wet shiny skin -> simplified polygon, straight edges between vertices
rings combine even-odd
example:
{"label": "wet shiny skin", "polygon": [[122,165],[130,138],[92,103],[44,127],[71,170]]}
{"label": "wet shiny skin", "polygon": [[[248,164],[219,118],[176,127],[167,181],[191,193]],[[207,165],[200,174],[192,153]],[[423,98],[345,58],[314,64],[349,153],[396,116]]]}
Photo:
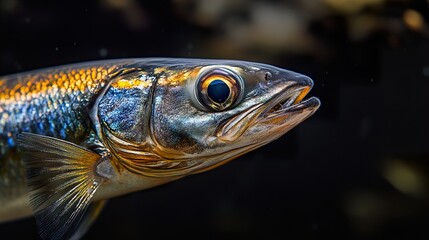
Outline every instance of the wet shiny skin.
{"label": "wet shiny skin", "polygon": [[[50,136],[86,146],[96,140],[111,154],[110,160],[116,174],[101,186],[94,199],[103,199],[165,183],[187,175],[211,169],[278,138],[315,112],[320,104],[316,98],[299,104],[312,85],[312,80],[300,74],[268,65],[241,61],[188,59],[126,59],[120,60],[93,62],[47,69],[0,78],[0,205],[26,198],[24,167],[15,143],[15,135],[20,132],[29,132]],[[213,109],[199,100],[197,87],[201,74],[219,70],[223,72],[231,72],[239,77],[242,82],[228,107],[223,110]],[[20,206],[0,209],[0,221],[30,215],[28,201],[22,201]],[[268,119],[265,113],[274,106],[292,96],[297,98],[292,100],[298,107],[272,113]],[[25,214],[13,216],[15,209],[25,209]],[[267,72],[271,77],[266,80]]]}

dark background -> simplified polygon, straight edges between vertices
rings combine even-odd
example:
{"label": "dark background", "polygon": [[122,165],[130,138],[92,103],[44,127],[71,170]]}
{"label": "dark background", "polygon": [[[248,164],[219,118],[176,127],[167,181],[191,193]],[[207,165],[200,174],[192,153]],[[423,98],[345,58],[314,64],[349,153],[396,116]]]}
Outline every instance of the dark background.
{"label": "dark background", "polygon": [[[91,60],[133,57],[175,57],[228,58],[264,62],[303,73],[313,78],[316,84],[311,94],[319,97],[323,104],[315,115],[278,140],[212,171],[190,177],[156,188],[112,199],[84,239],[165,239],[169,238],[216,239],[429,239],[429,28],[429,1],[393,0],[303,0],[299,1],[189,0],[161,1],[108,0],[102,1],[40,1],[0,0],[0,76],[45,67]],[[1,239],[38,239],[34,220],[30,218],[0,225]]]}

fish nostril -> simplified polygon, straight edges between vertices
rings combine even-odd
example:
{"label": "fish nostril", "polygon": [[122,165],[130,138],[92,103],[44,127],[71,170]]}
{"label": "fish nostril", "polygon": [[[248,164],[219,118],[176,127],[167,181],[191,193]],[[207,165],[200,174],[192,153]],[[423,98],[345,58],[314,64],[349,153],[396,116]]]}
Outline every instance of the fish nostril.
{"label": "fish nostril", "polygon": [[267,79],[267,81],[271,79],[272,78],[272,74],[269,72],[265,72],[265,76],[264,77],[266,81]]}

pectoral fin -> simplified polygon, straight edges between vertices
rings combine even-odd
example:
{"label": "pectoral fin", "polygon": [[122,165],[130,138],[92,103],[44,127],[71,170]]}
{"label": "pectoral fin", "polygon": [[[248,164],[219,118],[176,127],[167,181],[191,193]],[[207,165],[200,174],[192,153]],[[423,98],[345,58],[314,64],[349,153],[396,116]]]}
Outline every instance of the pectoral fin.
{"label": "pectoral fin", "polygon": [[102,182],[106,180],[106,176],[102,176],[96,173],[96,168],[100,162],[107,161],[100,155],[73,143],[50,137],[27,133],[22,133],[17,137],[19,149],[22,153],[22,157],[26,167],[27,181],[30,192],[30,203],[39,228],[40,236],[44,239],[60,239],[72,237],[78,229],[83,216],[89,205],[94,194]]}
{"label": "pectoral fin", "polygon": [[78,240],[82,238],[86,233],[95,221],[99,215],[106,204],[107,200],[99,200],[101,201],[94,202],[90,204],[83,217],[78,227],[71,237],[70,236],[70,240]]}

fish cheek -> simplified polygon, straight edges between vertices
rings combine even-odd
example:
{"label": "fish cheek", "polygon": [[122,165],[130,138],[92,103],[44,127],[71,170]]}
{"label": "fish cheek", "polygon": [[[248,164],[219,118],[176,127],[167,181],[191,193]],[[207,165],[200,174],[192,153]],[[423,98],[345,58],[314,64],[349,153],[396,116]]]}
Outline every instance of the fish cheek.
{"label": "fish cheek", "polygon": [[207,135],[213,134],[214,132],[211,128],[212,124],[209,123],[210,115],[196,108],[184,89],[180,87],[174,87],[170,88],[166,87],[160,87],[155,90],[154,107],[152,118],[152,125],[153,137],[158,144],[164,148],[185,153],[195,153],[203,151],[206,144]]}

